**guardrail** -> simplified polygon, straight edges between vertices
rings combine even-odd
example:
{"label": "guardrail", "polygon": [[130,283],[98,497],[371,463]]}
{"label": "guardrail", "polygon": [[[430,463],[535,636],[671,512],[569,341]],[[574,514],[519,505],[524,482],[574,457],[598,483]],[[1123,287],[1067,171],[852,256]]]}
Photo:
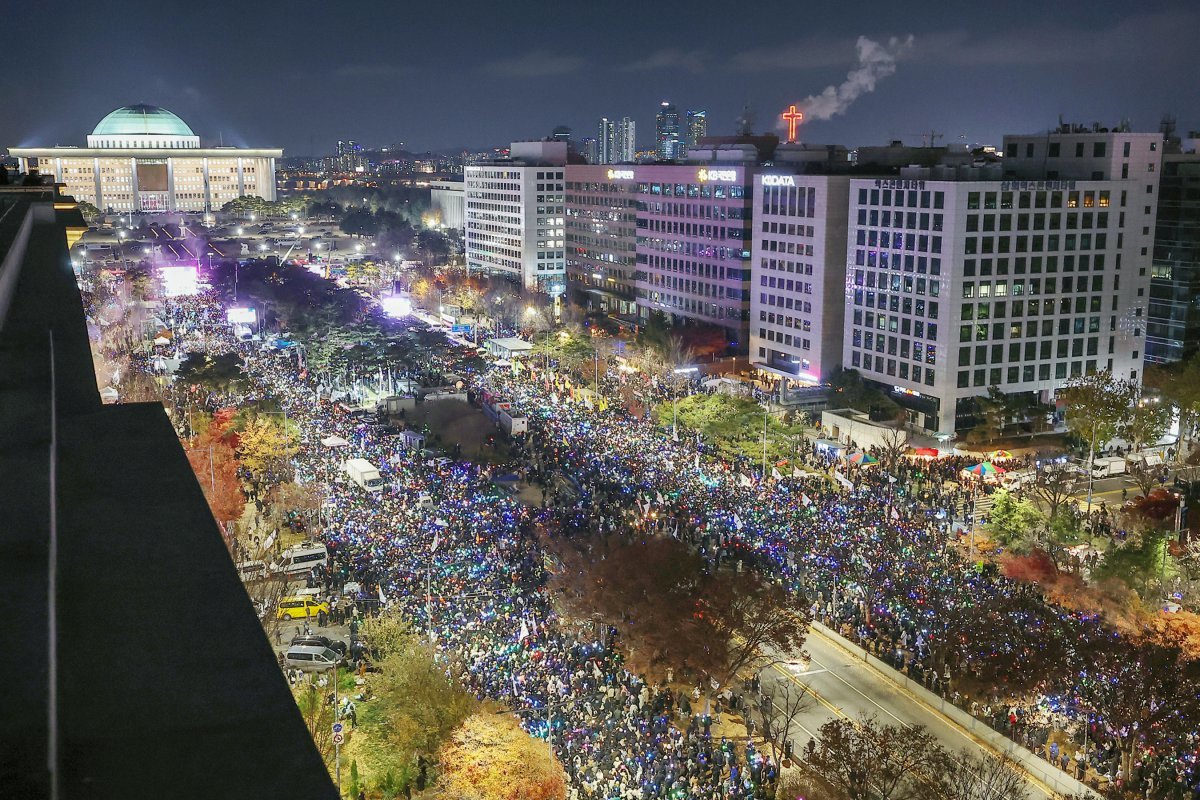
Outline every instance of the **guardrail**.
{"label": "guardrail", "polygon": [[911,680],[889,665],[814,619],[811,627],[846,650],[872,668],[884,678],[906,692],[920,703],[942,715],[994,750],[1007,755],[1024,770],[1042,784],[1061,795],[1075,794],[1100,799],[1100,795],[1086,785],[943,698],[931,692],[918,682]]}

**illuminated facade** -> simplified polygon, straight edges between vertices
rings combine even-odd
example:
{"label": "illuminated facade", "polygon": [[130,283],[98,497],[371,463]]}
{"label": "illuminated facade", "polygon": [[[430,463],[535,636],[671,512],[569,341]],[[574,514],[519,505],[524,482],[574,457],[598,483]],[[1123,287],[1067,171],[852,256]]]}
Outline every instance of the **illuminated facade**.
{"label": "illuminated facade", "polygon": [[87,138],[87,147],[10,148],[9,154],[19,160],[22,171],[36,170],[67,186],[65,192],[104,211],[121,213],[204,212],[218,209],[224,204],[241,196],[257,196],[267,200],[276,200],[275,165],[284,152],[280,149],[252,149],[229,147],[202,148],[199,139],[179,117],[164,109],[147,105],[121,107],[107,115]]}
{"label": "illuminated facade", "polygon": [[847,221],[849,177],[844,175],[810,175],[773,172],[757,175],[754,184],[755,212],[750,315],[750,361],[755,367],[792,383],[813,385],[828,381],[835,368],[841,364],[844,329]]}
{"label": "illuminated facade", "polygon": [[637,207],[635,168],[569,165],[566,169],[565,235],[567,243],[566,256],[566,277],[575,301],[592,311],[622,315],[636,314],[635,294]]}
{"label": "illuminated facade", "polygon": [[1070,379],[1107,369],[1118,379],[1141,381],[1162,135],[1072,130],[1006,138],[1004,165],[984,168],[906,167],[898,178],[850,180],[844,362],[907,409],[909,422],[930,431],[948,432],[969,429],[980,420],[975,398],[995,387],[1007,395],[1028,394],[1050,404]]}
{"label": "illuminated facade", "polygon": [[468,270],[508,276],[528,288],[557,297],[565,292],[564,179],[567,145],[565,141],[512,142],[509,157],[470,165],[464,169],[464,203],[466,264]]}

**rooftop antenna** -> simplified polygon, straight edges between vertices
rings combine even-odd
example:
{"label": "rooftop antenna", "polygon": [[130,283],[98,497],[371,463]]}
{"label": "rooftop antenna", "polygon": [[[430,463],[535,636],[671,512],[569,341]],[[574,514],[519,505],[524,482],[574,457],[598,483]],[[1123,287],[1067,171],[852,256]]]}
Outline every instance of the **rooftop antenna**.
{"label": "rooftop antenna", "polygon": [[745,103],[742,112],[737,119],[737,134],[743,136],[751,136],[755,120],[754,114],[749,103]]}

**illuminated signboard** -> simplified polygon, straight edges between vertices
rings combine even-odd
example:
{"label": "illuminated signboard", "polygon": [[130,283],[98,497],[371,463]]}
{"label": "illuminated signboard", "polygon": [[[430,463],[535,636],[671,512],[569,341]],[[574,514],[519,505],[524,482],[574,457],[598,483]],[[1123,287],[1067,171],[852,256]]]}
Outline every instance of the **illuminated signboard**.
{"label": "illuminated signboard", "polygon": [[788,175],[762,175],[762,185],[768,187],[793,187],[796,185],[794,176]]}
{"label": "illuminated signboard", "polygon": [[918,398],[923,397],[921,393],[915,390],[909,389],[905,387],[894,385],[893,387],[893,391],[898,394],[902,394]]}
{"label": "illuminated signboard", "polygon": [[737,171],[733,169],[713,169],[701,168],[697,174],[698,180],[702,182],[723,182],[730,183],[739,181]]}
{"label": "illuminated signboard", "polygon": [[607,178],[611,180],[630,180],[634,179],[635,175],[633,170],[621,169],[608,169],[606,173]]}
{"label": "illuminated signboard", "polygon": [[256,310],[251,307],[247,308],[231,308],[227,310],[227,321],[231,324],[241,324],[254,325],[256,322]]}

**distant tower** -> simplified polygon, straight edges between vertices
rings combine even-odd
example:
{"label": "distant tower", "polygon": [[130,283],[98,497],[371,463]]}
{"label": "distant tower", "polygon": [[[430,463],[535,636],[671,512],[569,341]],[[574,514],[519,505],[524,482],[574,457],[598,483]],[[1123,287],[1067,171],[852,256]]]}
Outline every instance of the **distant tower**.
{"label": "distant tower", "polygon": [[636,123],[631,117],[623,117],[617,125],[616,138],[616,146],[614,150],[614,163],[633,163],[636,159]]}
{"label": "distant tower", "polygon": [[591,163],[607,164],[616,162],[617,125],[615,121],[608,118],[601,118],[597,125],[597,140],[598,160]]}
{"label": "distant tower", "polygon": [[745,136],[753,135],[753,130],[755,122],[755,116],[748,102],[743,108],[741,115],[737,119],[737,131],[738,135]]}
{"label": "distant tower", "polygon": [[694,147],[700,138],[707,136],[707,119],[705,110],[688,110],[686,113],[686,147]]}
{"label": "distant tower", "polygon": [[683,155],[678,112],[675,106],[664,100],[656,117],[656,148],[658,158],[662,160],[673,160],[679,158]]}
{"label": "distant tower", "polygon": [[566,142],[570,150],[572,147],[572,138],[573,132],[571,128],[565,125],[561,125],[554,128],[550,138],[556,141]]}

